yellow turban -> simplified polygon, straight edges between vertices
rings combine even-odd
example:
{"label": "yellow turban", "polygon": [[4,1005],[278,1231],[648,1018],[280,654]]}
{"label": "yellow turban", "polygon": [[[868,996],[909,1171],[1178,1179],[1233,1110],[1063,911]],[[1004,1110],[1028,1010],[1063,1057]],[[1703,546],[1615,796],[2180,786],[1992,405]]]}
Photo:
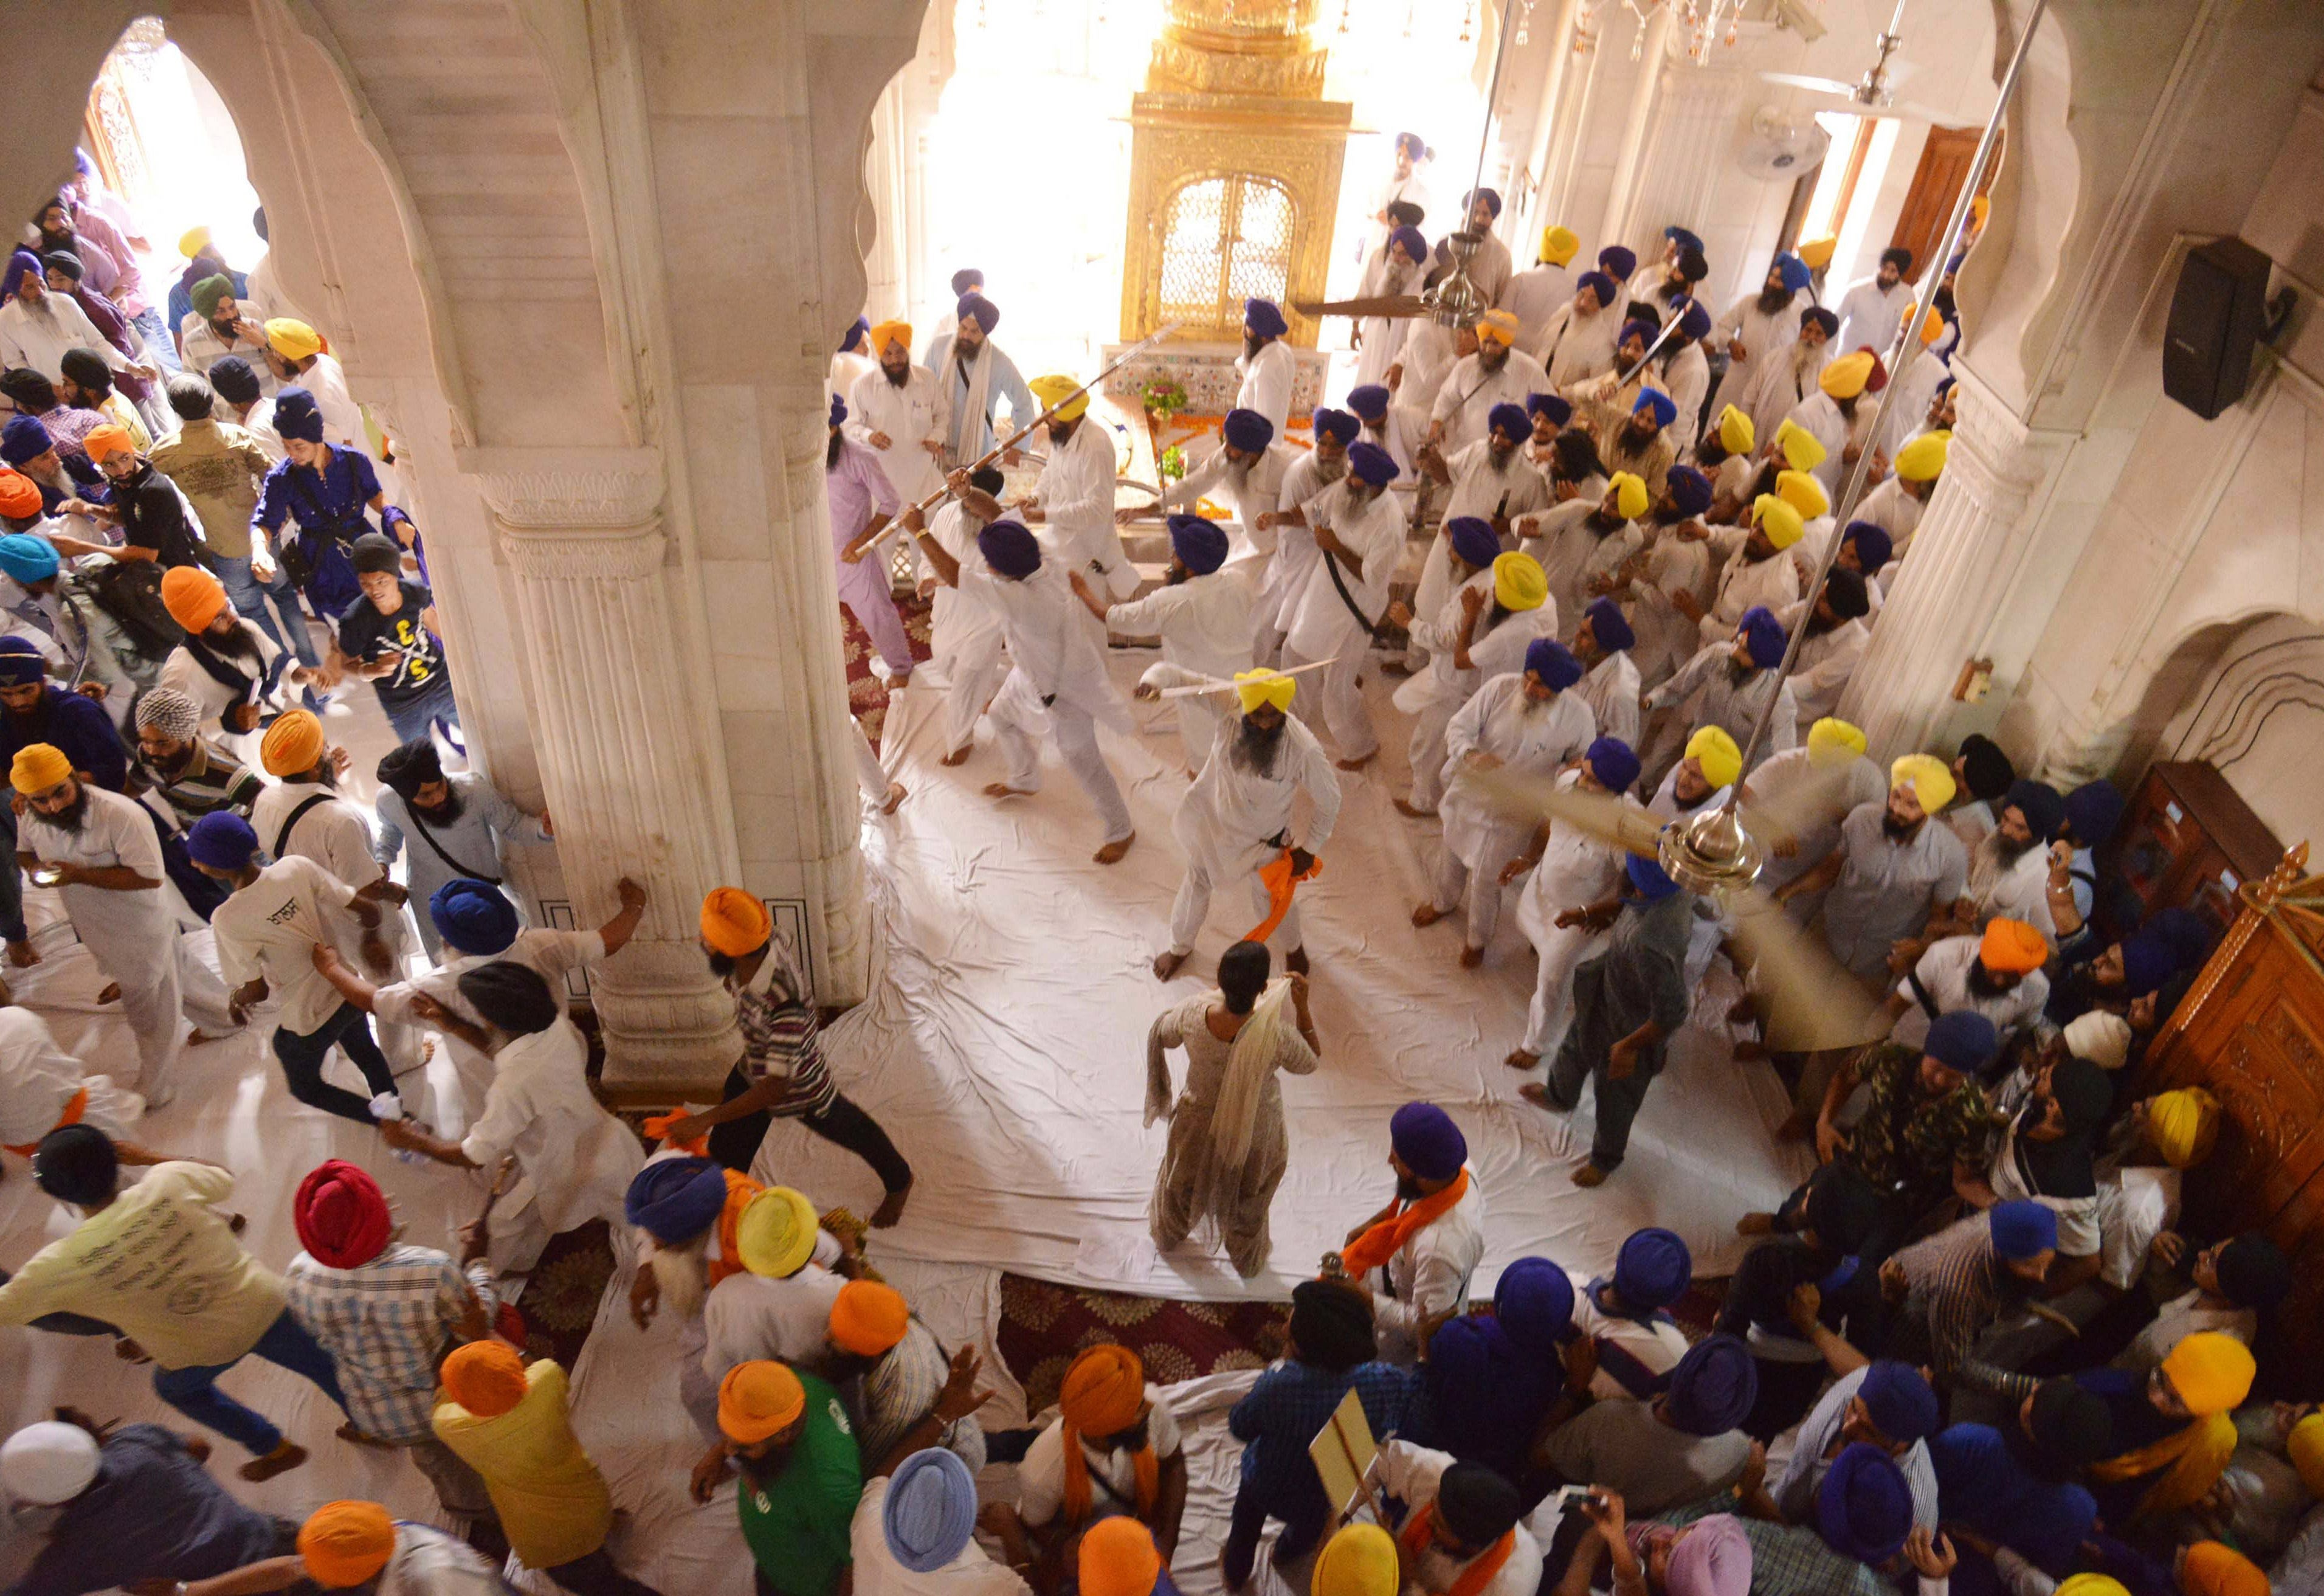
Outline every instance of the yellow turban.
{"label": "yellow turban", "polygon": [[1056,419],[1071,421],[1081,417],[1088,409],[1089,396],[1085,392],[1067,400],[1081,384],[1076,378],[1061,374],[1049,374],[1033,379],[1028,383],[1028,390],[1045,407],[1056,406]]}
{"label": "yellow turban", "polygon": [[322,339],[312,327],[301,321],[285,318],[274,318],[263,324],[269,346],[286,360],[298,360],[319,353],[323,347]]}
{"label": "yellow turban", "polygon": [[1864,392],[1876,364],[1876,357],[1870,353],[1859,350],[1839,357],[1827,364],[1819,378],[1819,385],[1824,393],[1837,400],[1852,399]]}
{"label": "yellow turban", "polygon": [[1804,530],[1804,521],[1798,509],[1775,495],[1763,494],[1754,501],[1753,521],[1779,552],[1800,541]]}
{"label": "yellow turban", "polygon": [[1920,340],[1924,346],[1933,345],[1941,336],[1946,323],[1942,312],[1932,308],[1921,328]]}
{"label": "yellow turban", "polygon": [[913,329],[908,322],[899,319],[891,319],[875,324],[871,328],[868,337],[869,347],[876,360],[890,341],[897,342],[909,355]]}
{"label": "yellow turban", "polygon": [[700,938],[716,951],[729,957],[742,958],[766,946],[771,936],[771,918],[761,900],[741,889],[721,886],[706,894],[699,915]]}
{"label": "yellow turban", "polygon": [[1722,727],[1704,724],[1694,732],[1684,747],[1684,756],[1696,759],[1705,779],[1716,789],[1731,785],[1741,775],[1742,759],[1741,751],[1733,739]]}
{"label": "yellow turban", "polygon": [[27,796],[46,791],[62,783],[76,773],[71,760],[55,746],[45,743],[25,745],[14,755],[11,768],[11,782],[17,791]]}
{"label": "yellow turban", "polygon": [[1797,245],[1794,252],[1796,257],[1813,271],[1821,271],[1828,267],[1833,256],[1837,242],[1836,235],[1828,235],[1818,239],[1805,242]]}
{"label": "yellow turban", "polygon": [[1570,229],[1562,226],[1552,226],[1545,228],[1538,254],[1540,260],[1563,268],[1580,249],[1579,236]]}
{"label": "yellow turban", "polygon": [[2243,1342],[2218,1332],[2201,1332],[2183,1337],[2172,1348],[2160,1367],[2181,1403],[2198,1418],[2228,1413],[2245,1401],[2256,1373],[2254,1355]]}
{"label": "yellow turban", "polygon": [[1991,202],[1988,196],[1980,194],[1972,198],[1970,208],[1971,217],[1975,225],[1981,228],[1985,224],[1989,215]]}
{"label": "yellow turban", "polygon": [[870,1280],[852,1280],[840,1290],[828,1316],[829,1341],[843,1351],[861,1356],[876,1357],[896,1346],[907,1333],[910,1315],[904,1297],[890,1286]]}
{"label": "yellow turban", "polygon": [[1721,411],[1717,423],[1718,436],[1722,446],[1731,454],[1748,456],[1756,446],[1756,430],[1750,418],[1733,404],[1728,404]]}
{"label": "yellow turban", "polygon": [[2165,1092],[2150,1100],[2147,1106],[2149,1133],[2157,1149],[2174,1168],[2186,1169],[2207,1159],[2217,1141],[2221,1105],[2210,1093],[2200,1087],[2188,1087]]}
{"label": "yellow turban", "polygon": [[2217,1540],[2201,1540],[2188,1545],[2181,1563],[2181,1587],[2187,1596],[2268,1596],[2273,1588],[2267,1574],[2242,1554]]}
{"label": "yellow turban", "polygon": [[1114,1343],[1102,1343],[1084,1350],[1069,1367],[1060,1386],[1058,1399],[1063,1421],[1082,1435],[1096,1438],[1113,1435],[1135,1424],[1145,1405],[1142,1362],[1136,1352]]}
{"label": "yellow turban", "polygon": [[1779,426],[1775,438],[1777,448],[1790,467],[1798,471],[1812,471],[1828,457],[1828,451],[1818,438],[1786,418]]}
{"label": "yellow turban", "polygon": [[1644,481],[1635,474],[1625,472],[1615,472],[1609,480],[1609,493],[1615,497],[1618,513],[1626,519],[1635,520],[1649,508],[1650,497]]}
{"label": "yellow turban", "polygon": [[440,1376],[445,1393],[476,1417],[492,1417],[511,1412],[530,1390],[523,1356],[505,1342],[489,1339],[464,1343],[450,1353],[441,1364]]}
{"label": "yellow turban", "polygon": [[1958,790],[1952,772],[1942,761],[1926,753],[1914,753],[1899,757],[1890,767],[1891,789],[1900,786],[1910,786],[1925,815],[1934,816],[1950,803]]}
{"label": "yellow turban", "polygon": [[296,1544],[309,1576],[322,1587],[338,1589],[359,1585],[374,1578],[386,1566],[396,1546],[397,1532],[393,1522],[382,1505],[367,1501],[340,1500],[326,1503],[309,1517],[299,1531]]}
{"label": "yellow turban", "polygon": [[173,567],[164,572],[160,586],[163,606],[171,618],[189,633],[201,633],[228,607],[228,598],[219,577],[196,566]]}
{"label": "yellow turban", "polygon": [[2097,1573],[2084,1573],[2074,1575],[2054,1587],[2053,1596],[2130,1596],[2127,1588],[2112,1577]]}
{"label": "yellow turban", "polygon": [[2293,1426],[2287,1436],[2287,1452],[2306,1487],[2313,1497],[2324,1498],[2324,1413],[2311,1413]]}
{"label": "yellow turban", "polygon": [[735,1365],[723,1379],[717,1394],[717,1421],[721,1431],[732,1440],[747,1445],[763,1441],[798,1420],[805,1412],[805,1389],[795,1373],[785,1364],[772,1360],[753,1360]]}
{"label": "yellow turban", "polygon": [[1339,1529],[1323,1546],[1312,1569],[1313,1596],[1397,1596],[1401,1582],[1396,1543],[1385,1529],[1372,1523],[1351,1523]]}
{"label": "yellow turban", "polygon": [[752,1275],[784,1279],[797,1273],[814,1254],[819,1219],[811,1203],[800,1192],[783,1186],[767,1186],[751,1198],[736,1222],[736,1241],[740,1261]]}
{"label": "yellow turban", "polygon": [[1816,478],[1803,471],[1787,470],[1778,474],[1775,494],[1797,511],[1803,519],[1812,519],[1829,513],[1831,503],[1821,484]]}
{"label": "yellow turban", "polygon": [[1811,765],[1826,768],[1845,764],[1866,752],[1868,745],[1866,734],[1859,728],[1843,720],[1828,716],[1818,719],[1811,726],[1806,742]]}
{"label": "yellow turban", "polygon": [[1499,555],[1492,566],[1495,600],[1504,608],[1515,612],[1538,610],[1547,598],[1548,586],[1545,574],[1535,558],[1519,551]]}
{"label": "yellow turban", "polygon": [[1265,704],[1287,712],[1295,697],[1297,685],[1296,678],[1270,669],[1261,668],[1235,674],[1236,693],[1241,711],[1247,715]]}
{"label": "yellow turban", "polygon": [[1933,480],[1942,472],[1948,460],[1950,431],[1941,429],[1920,434],[1900,449],[1895,458],[1895,471],[1899,477],[1911,483]]}
{"label": "yellow turban", "polygon": [[1497,309],[1484,313],[1474,330],[1480,342],[1489,337],[1506,346],[1514,346],[1521,326],[1511,312]]}
{"label": "yellow turban", "polygon": [[1133,1516],[1114,1515],[1094,1524],[1083,1535],[1077,1553],[1078,1587],[1084,1596],[1151,1596],[1157,1589],[1164,1564],[1150,1529]]}
{"label": "yellow turban", "polygon": [[296,709],[281,715],[266,731],[261,743],[262,764],[267,773],[279,777],[305,772],[315,768],[324,756],[325,740],[318,718],[307,709]]}
{"label": "yellow turban", "polygon": [[190,261],[212,242],[212,231],[208,226],[196,226],[181,235],[178,246],[181,254]]}

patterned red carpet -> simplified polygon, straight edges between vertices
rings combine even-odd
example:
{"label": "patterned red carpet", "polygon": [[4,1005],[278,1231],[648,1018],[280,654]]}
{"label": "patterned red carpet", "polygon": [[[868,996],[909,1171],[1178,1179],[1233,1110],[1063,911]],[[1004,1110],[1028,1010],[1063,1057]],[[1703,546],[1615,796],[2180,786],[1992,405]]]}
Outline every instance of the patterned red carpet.
{"label": "patterned red carpet", "polygon": [[[876,751],[881,745],[889,696],[886,687],[875,669],[877,656],[867,633],[843,607],[840,613],[851,710]],[[914,595],[896,599],[917,662],[930,659],[930,604]]]}
{"label": "patterned red carpet", "polygon": [[595,1219],[584,1226],[552,1238],[527,1279],[515,1304],[525,1323],[525,1350],[531,1357],[551,1357],[570,1371],[590,1332],[614,1265],[606,1222]]}
{"label": "patterned red carpet", "polygon": [[1143,1361],[1148,1380],[1163,1385],[1228,1370],[1261,1368],[1280,1352],[1288,1304],[1245,1303],[1186,1303],[1065,1287],[1004,1272],[998,1351],[1026,1392],[1028,1413],[1037,1413],[1056,1401],[1060,1380],[1074,1357],[1089,1346],[1113,1342],[1135,1351]]}

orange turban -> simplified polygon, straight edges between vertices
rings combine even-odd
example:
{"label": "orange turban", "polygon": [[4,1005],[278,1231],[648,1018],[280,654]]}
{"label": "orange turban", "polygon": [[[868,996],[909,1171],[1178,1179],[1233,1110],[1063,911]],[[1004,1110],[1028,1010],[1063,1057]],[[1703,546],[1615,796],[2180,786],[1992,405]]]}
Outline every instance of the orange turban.
{"label": "orange turban", "polygon": [[805,1412],[805,1389],[795,1373],[784,1363],[770,1360],[753,1360],[735,1365],[720,1383],[716,1414],[720,1429],[731,1440],[746,1444],[762,1442],[799,1419]]}
{"label": "orange turban", "polygon": [[83,441],[83,447],[90,462],[100,465],[114,454],[134,454],[134,444],[128,432],[118,425],[104,425],[88,431]]}
{"label": "orange turban", "polygon": [[2039,930],[2029,923],[2004,917],[1989,921],[1982,936],[1978,955],[1985,967],[1992,972],[2024,973],[2041,969],[2048,959],[2048,944]]}
{"label": "orange turban", "polygon": [[1150,1530],[1137,1518],[1115,1515],[1091,1527],[1082,1538],[1079,1550],[1079,1585],[1084,1596],[1151,1596],[1164,1564]]}
{"label": "orange turban", "polygon": [[908,359],[913,330],[909,324],[900,319],[891,319],[875,324],[870,329],[868,337],[869,348],[876,360],[890,341],[894,341],[903,347]]}
{"label": "orange turban", "polygon": [[324,758],[325,740],[318,718],[307,709],[296,709],[281,715],[267,730],[261,742],[262,764],[268,774],[281,777],[309,771]]}
{"label": "orange turban", "polygon": [[[1135,1425],[1145,1407],[1143,1365],[1135,1352],[1107,1342],[1084,1351],[1067,1370],[1059,1390],[1065,1458],[1064,1507],[1068,1523],[1084,1522],[1092,1510],[1091,1486],[1081,1438],[1111,1436]],[[1140,1511],[1149,1508],[1158,1494],[1158,1462],[1149,1437],[1132,1458],[1138,1505]]]}
{"label": "orange turban", "polygon": [[767,946],[773,931],[770,915],[761,899],[740,889],[723,886],[712,890],[704,899],[700,915],[701,939],[719,953],[735,958],[746,956]]}
{"label": "orange turban", "polygon": [[2267,1596],[2272,1588],[2268,1576],[2241,1554],[2218,1541],[2199,1541],[2187,1547],[2181,1571],[2181,1587],[2190,1596]]}
{"label": "orange turban", "polygon": [[373,1579],[386,1566],[395,1549],[397,1534],[393,1522],[380,1503],[340,1499],[325,1504],[308,1518],[298,1534],[296,1545],[309,1577],[326,1588],[350,1588]]}
{"label": "orange turban", "polygon": [[877,1357],[897,1345],[907,1333],[910,1315],[903,1296],[886,1284],[866,1280],[853,1280],[841,1289],[829,1314],[829,1341],[843,1351],[862,1356]]}
{"label": "orange turban", "polygon": [[10,772],[11,783],[17,792],[27,796],[46,791],[61,784],[76,773],[71,760],[54,745],[43,743],[25,745],[13,758]]}
{"label": "orange turban", "polygon": [[2255,1363],[2250,1350],[2233,1337],[2216,1332],[2201,1332],[2181,1338],[2160,1366],[2181,1402],[2197,1418],[2228,1413],[2245,1400],[2255,1376]]}
{"label": "orange turban", "polygon": [[513,1409],[527,1393],[529,1386],[522,1355],[507,1343],[492,1339],[464,1343],[445,1359],[440,1371],[443,1387],[454,1400],[477,1417],[496,1417]]}
{"label": "orange turban", "polygon": [[173,567],[164,572],[160,585],[163,604],[172,620],[190,633],[202,633],[228,606],[227,595],[219,577],[198,567]]}
{"label": "orange turban", "polygon": [[28,477],[13,470],[0,471],[0,515],[21,519],[37,517],[42,513],[42,501],[37,485]]}

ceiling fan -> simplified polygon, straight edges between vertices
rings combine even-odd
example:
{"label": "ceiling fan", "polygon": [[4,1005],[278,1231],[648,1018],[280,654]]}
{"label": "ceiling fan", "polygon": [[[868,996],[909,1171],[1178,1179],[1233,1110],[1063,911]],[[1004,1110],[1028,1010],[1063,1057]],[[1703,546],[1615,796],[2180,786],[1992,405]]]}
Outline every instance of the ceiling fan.
{"label": "ceiling fan", "polygon": [[1892,71],[1890,59],[1903,42],[1901,29],[1908,0],[1899,0],[1887,28],[1876,37],[1877,60],[1859,80],[1851,84],[1838,79],[1788,72],[1763,71],[1758,77],[1770,83],[1811,92],[1823,97],[1821,101],[1808,109],[1871,117],[1889,117],[1950,125],[1962,120],[1956,115],[1913,102],[1895,99],[1895,90],[1914,69],[1910,62],[1898,62]]}

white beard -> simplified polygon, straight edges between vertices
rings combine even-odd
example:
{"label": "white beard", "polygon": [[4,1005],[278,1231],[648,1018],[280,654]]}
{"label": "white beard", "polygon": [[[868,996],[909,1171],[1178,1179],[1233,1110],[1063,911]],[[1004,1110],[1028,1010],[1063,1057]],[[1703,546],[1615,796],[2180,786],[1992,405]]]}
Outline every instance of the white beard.
{"label": "white beard", "polygon": [[660,1293],[660,1306],[683,1321],[700,1317],[707,1287],[705,1251],[708,1233],[674,1250],[655,1243],[641,1231]]}

